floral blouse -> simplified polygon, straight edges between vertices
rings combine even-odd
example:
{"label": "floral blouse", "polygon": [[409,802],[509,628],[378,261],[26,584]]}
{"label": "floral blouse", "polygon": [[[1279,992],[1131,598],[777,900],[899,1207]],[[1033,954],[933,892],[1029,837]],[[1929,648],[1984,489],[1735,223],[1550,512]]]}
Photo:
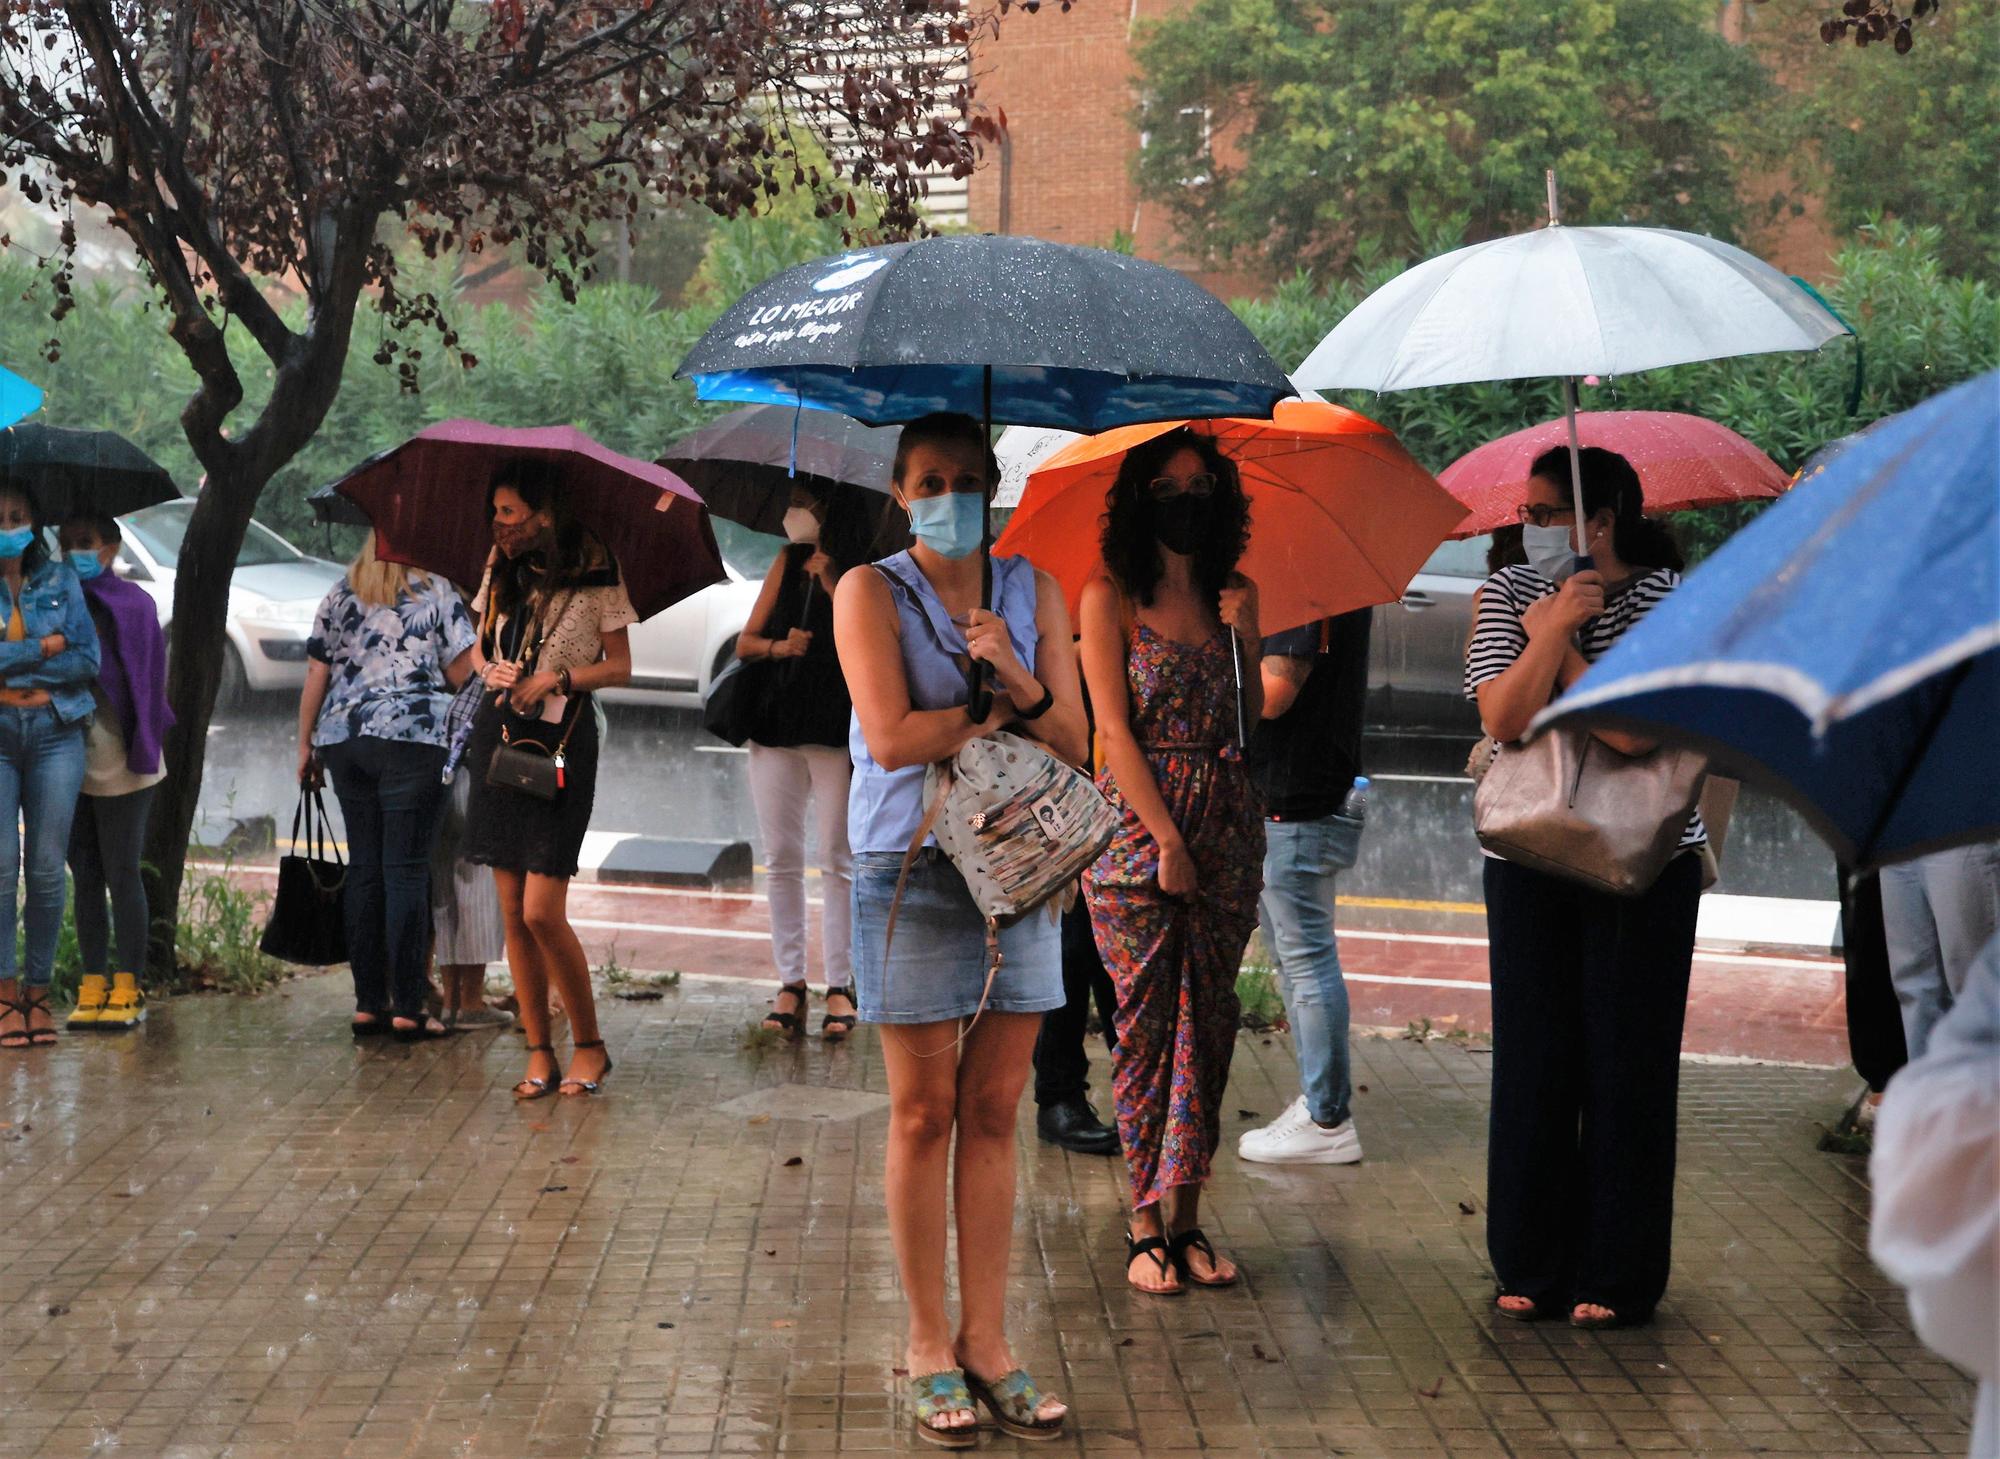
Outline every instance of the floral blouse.
{"label": "floral blouse", "polygon": [[453,699],[444,668],[476,644],[476,632],[457,590],[440,578],[413,574],[411,587],[390,607],[364,605],[343,577],[321,602],[307,646],[308,656],[329,665],[329,688],[311,738],[314,745],[324,746],[366,737],[445,747],[447,716]]}

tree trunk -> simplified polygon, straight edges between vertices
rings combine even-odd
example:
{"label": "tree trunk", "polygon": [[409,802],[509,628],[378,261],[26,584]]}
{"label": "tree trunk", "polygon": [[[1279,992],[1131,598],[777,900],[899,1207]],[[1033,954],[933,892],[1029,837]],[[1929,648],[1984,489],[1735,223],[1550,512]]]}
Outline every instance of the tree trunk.
{"label": "tree trunk", "polygon": [[148,901],[153,921],[149,950],[148,980],[159,986],[174,979],[180,900],[190,834],[200,801],[208,733],[223,660],[231,576],[254,509],[269,474],[258,474],[256,462],[237,457],[233,471],[210,473],[194,507],[177,562],[168,671],[168,698],[176,720],[166,738],[163,758],[169,774],[160,786],[150,812],[145,858]]}

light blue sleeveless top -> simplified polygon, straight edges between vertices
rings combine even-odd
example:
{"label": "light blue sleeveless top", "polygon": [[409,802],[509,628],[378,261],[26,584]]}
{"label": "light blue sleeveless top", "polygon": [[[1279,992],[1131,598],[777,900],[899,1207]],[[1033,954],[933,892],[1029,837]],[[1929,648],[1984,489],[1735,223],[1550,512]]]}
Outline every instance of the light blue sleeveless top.
{"label": "light blue sleeveless top", "polygon": [[[967,704],[970,693],[966,673],[952,657],[966,652],[963,633],[950,617],[927,579],[904,550],[870,567],[891,576],[890,590],[897,609],[902,658],[913,708],[938,709]],[[848,830],[851,851],[905,851],[921,820],[924,765],[893,771],[882,769],[870,755],[857,716],[850,714],[849,745],[854,771],[850,784]],[[994,603],[1006,621],[1015,653],[1031,672],[1035,670],[1038,639],[1036,572],[1026,557],[993,559]]]}

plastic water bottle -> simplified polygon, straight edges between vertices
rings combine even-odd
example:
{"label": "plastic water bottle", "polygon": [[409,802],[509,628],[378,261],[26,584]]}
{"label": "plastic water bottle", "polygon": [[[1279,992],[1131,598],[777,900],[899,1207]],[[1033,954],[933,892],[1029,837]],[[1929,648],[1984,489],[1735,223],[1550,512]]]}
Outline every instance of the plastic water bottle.
{"label": "plastic water bottle", "polygon": [[1370,782],[1367,776],[1356,777],[1343,802],[1341,812],[1344,816],[1357,822],[1365,821]]}

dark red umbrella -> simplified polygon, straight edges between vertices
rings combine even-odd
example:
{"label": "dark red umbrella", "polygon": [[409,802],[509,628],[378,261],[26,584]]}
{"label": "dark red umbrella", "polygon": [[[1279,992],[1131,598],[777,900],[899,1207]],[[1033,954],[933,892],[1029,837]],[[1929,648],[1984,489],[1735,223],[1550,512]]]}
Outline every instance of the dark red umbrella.
{"label": "dark red umbrella", "polygon": [[[1580,445],[1606,447],[1627,457],[1641,478],[1648,515],[1781,495],[1790,481],[1785,472],[1753,443],[1718,422],[1680,413],[1637,411],[1581,412],[1575,417]],[[1529,466],[1543,450],[1570,442],[1565,420],[1556,419],[1482,445],[1439,472],[1438,481],[1468,508],[1468,515],[1451,535],[1463,539],[1516,522],[1516,510],[1524,499]]]}
{"label": "dark red umbrella", "polygon": [[431,425],[407,441],[364,462],[329,488],[361,509],[375,529],[380,556],[444,576],[470,588],[480,581],[492,542],[485,490],[495,470],[505,462],[523,457],[548,462],[559,470],[572,512],[615,556],[633,605],[642,620],[726,576],[706,509],[696,491],[665,468],[618,454],[572,427],[508,428],[462,419]]}

